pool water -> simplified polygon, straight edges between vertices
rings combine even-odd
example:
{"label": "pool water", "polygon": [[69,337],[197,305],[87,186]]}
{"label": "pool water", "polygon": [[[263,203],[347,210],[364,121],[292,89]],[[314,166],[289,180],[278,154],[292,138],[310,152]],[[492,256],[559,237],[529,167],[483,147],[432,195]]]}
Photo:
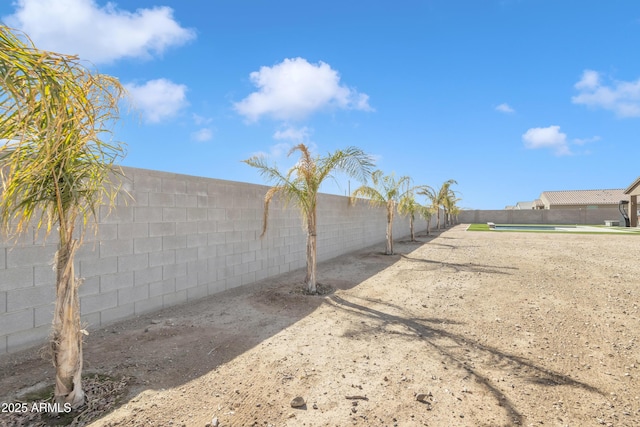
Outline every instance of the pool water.
{"label": "pool water", "polygon": [[602,233],[631,233],[636,234],[639,230],[635,228],[605,227],[601,227],[585,225],[555,225],[533,224],[494,224],[496,225],[490,229],[497,231],[546,231],[569,232],[579,232]]}
{"label": "pool water", "polygon": [[555,231],[559,229],[564,230],[568,228],[576,229],[576,226],[564,226],[542,225],[496,225],[494,229],[497,230],[523,230],[546,231]]}

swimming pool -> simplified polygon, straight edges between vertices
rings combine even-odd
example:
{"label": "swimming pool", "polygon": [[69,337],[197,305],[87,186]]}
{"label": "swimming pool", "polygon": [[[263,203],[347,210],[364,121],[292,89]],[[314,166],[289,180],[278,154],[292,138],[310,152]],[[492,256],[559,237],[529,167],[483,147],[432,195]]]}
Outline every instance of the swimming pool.
{"label": "swimming pool", "polygon": [[564,229],[570,228],[574,229],[578,227],[574,226],[565,226],[543,225],[507,225],[497,224],[491,229],[496,230],[529,231],[555,231],[559,229],[566,230]]}
{"label": "swimming pool", "polygon": [[639,230],[635,228],[603,227],[584,225],[559,225],[537,224],[495,224],[489,223],[489,229],[492,231],[501,231],[506,232],[511,231],[534,232],[571,232],[594,233],[632,233],[636,234]]}

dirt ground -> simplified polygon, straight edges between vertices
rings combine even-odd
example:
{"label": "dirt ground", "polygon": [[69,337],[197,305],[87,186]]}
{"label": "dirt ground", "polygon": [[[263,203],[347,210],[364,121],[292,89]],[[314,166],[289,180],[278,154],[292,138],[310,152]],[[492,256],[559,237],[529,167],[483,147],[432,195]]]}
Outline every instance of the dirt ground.
{"label": "dirt ground", "polygon": [[[113,411],[92,422],[92,426],[632,426],[640,426],[640,318],[640,237],[631,235],[593,235],[537,233],[466,232],[462,224],[431,237],[420,236],[418,243],[396,242],[396,256],[382,256],[383,244],[319,265],[319,282],[335,291],[323,296],[304,296],[299,288],[305,272],[299,271],[260,282],[254,285],[89,332],[85,347],[85,376],[99,373],[122,379],[127,392]],[[0,402],[18,401],[27,387],[35,388],[53,376],[50,363],[37,357],[34,350],[0,358]],[[295,409],[291,404],[295,397],[303,397],[304,405]]]}

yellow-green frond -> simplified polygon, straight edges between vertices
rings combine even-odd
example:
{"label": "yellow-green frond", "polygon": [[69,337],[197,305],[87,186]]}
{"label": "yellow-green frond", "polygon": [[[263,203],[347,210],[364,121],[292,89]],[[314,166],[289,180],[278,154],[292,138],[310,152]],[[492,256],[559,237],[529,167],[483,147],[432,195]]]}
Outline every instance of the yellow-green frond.
{"label": "yellow-green frond", "polygon": [[289,155],[299,151],[301,157],[286,173],[282,173],[275,165],[269,165],[264,157],[254,156],[243,161],[250,166],[258,169],[260,174],[273,185],[267,194],[268,198],[265,199],[265,213],[262,236],[266,230],[268,205],[275,194],[279,194],[283,199],[285,203],[293,203],[300,209],[303,222],[312,217],[316,209],[317,197],[321,184],[336,169],[353,175],[362,177],[366,180],[371,163],[371,158],[359,149],[351,147],[345,150],[339,150],[325,157],[313,156],[307,145],[299,144],[290,150]]}
{"label": "yellow-green frond", "polygon": [[371,205],[375,205],[386,204],[387,200],[386,197],[375,188],[373,187],[363,185],[354,190],[351,195],[351,203],[354,203],[356,199],[361,198],[367,199]]}
{"label": "yellow-green frond", "polygon": [[7,141],[0,149],[0,162],[3,196],[0,202],[0,221],[4,227],[17,224],[17,231],[24,230],[33,220],[50,231],[56,222],[63,228],[75,221],[75,216],[80,215],[86,224],[87,216],[94,216],[107,188],[116,189],[109,186],[113,163],[124,154],[123,144],[108,141],[110,125],[118,118],[118,104],[125,92],[116,78],[91,72],[79,64],[76,57],[41,51],[35,48],[28,39],[22,40],[7,27],[0,25],[0,71],[3,77],[0,81],[0,140]]}
{"label": "yellow-green frond", "polygon": [[355,190],[352,194],[352,201],[357,197],[363,197],[369,199],[374,204],[385,204],[392,200],[396,204],[402,197],[402,196],[410,191],[408,187],[410,182],[410,178],[406,176],[396,178],[394,174],[386,175],[380,170],[376,170],[371,174],[372,186],[368,186],[364,185]]}

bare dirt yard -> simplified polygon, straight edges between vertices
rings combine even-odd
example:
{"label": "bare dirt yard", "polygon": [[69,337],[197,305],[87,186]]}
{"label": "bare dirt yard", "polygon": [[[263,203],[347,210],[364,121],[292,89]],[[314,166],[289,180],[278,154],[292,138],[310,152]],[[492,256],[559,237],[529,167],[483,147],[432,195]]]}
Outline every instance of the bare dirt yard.
{"label": "bare dirt yard", "polygon": [[[319,280],[328,294],[311,297],[300,292],[303,270],[273,278],[255,285],[119,323],[102,330],[91,330],[85,344],[85,375],[92,414],[111,409],[89,423],[81,413],[75,423],[98,426],[640,426],[640,237],[631,235],[469,232],[461,225],[430,237],[421,236],[418,243],[396,242],[396,256],[383,256],[384,243],[319,265]],[[33,350],[0,358],[0,402],[24,401],[24,392],[52,379],[52,367]],[[39,419],[1,414],[0,425],[37,425]],[[304,399],[300,407],[291,407],[296,396]]]}

